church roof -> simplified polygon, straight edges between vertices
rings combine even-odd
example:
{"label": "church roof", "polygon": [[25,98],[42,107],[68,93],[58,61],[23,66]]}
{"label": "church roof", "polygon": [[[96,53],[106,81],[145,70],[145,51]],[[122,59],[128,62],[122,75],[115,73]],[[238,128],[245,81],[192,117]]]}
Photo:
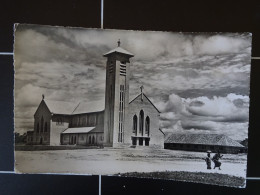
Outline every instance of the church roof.
{"label": "church roof", "polygon": [[[147,96],[143,93],[144,97],[148,100],[155,109],[160,113],[160,111],[158,109]],[[136,100],[136,99],[142,95],[142,93],[141,93],[134,98],[134,99],[129,102],[129,104],[130,104]]]}
{"label": "church roof", "polygon": [[133,57],[134,55],[126,50],[120,47],[118,47],[102,55],[105,57],[106,57],[113,53],[119,53],[127,55],[130,57]]}
{"label": "church roof", "polygon": [[80,102],[72,113],[73,114],[78,114],[94,112],[98,112],[103,111],[105,107],[104,102],[105,101],[93,101],[91,102]]}
{"label": "church roof", "polygon": [[44,101],[51,113],[58,114],[71,114],[74,110],[78,104],[77,103],[61,101],[56,101],[44,99],[43,101]]}
{"label": "church roof", "polygon": [[84,102],[76,103],[72,102],[58,101],[48,100],[44,99],[43,101],[44,101],[51,113],[58,114],[63,114],[67,115],[74,114],[79,114],[95,112],[99,112],[104,110],[104,101],[98,101]]}
{"label": "church roof", "polygon": [[228,146],[233,147],[244,147],[243,145],[225,135],[221,134],[199,134],[179,133],[171,133],[167,135],[166,136],[164,144],[165,143],[171,143],[190,144],[210,145]]}
{"label": "church roof", "polygon": [[79,133],[88,133],[96,128],[94,127],[78,127],[76,128],[69,128],[62,132],[62,134]]}

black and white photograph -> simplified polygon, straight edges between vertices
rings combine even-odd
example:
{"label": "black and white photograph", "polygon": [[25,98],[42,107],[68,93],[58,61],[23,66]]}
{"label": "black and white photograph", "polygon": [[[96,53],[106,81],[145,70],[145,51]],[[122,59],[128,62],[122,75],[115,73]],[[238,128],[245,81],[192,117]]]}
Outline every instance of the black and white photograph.
{"label": "black and white photograph", "polygon": [[90,175],[109,175],[125,177],[151,178],[201,183],[242,188],[246,188],[249,110],[249,95],[252,33],[190,32],[134,31],[130,30],[94,29],[63,27],[26,24],[15,24],[14,61],[15,77],[14,100],[15,140],[15,173],[40,173]]}

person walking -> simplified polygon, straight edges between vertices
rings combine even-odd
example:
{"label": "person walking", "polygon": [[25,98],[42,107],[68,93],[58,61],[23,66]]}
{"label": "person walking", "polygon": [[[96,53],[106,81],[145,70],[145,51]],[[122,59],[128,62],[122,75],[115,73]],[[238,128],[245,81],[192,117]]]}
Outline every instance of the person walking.
{"label": "person walking", "polygon": [[204,160],[206,161],[207,169],[211,169],[211,163],[210,152],[207,152],[207,156]]}
{"label": "person walking", "polygon": [[218,167],[220,171],[222,169],[220,168],[222,163],[218,160],[224,156],[219,154],[221,153],[218,151],[217,152],[213,157],[212,160],[214,163],[214,170],[217,166]]}

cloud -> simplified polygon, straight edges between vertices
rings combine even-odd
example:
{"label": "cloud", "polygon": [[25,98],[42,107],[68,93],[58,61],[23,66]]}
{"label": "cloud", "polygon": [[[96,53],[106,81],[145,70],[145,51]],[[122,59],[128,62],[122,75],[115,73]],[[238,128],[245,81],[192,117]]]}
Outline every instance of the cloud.
{"label": "cloud", "polygon": [[[218,97],[214,96],[211,100],[207,97],[200,97],[192,99],[187,108],[188,111],[194,115],[205,116],[221,117],[225,117],[229,118],[230,116],[234,116],[234,117],[243,115],[248,119],[246,116],[248,116],[248,107],[245,107],[244,109],[239,106],[239,107],[236,106],[233,101],[237,100],[241,100],[243,104],[243,99],[237,98],[232,101],[226,97]],[[202,103],[201,104],[201,105],[196,104],[198,102]],[[232,94],[233,97],[236,94]],[[248,101],[248,100],[249,99],[245,100]],[[196,105],[194,105],[195,102]]]}
{"label": "cloud", "polygon": [[240,37],[234,37],[219,35],[215,35],[209,37],[205,39],[205,37],[201,36],[196,36],[194,39],[194,45],[193,49],[197,51],[196,53],[202,55],[208,54],[209,55],[214,55],[227,54],[231,52],[235,53],[240,52],[241,49],[249,47],[251,43],[247,40]]}
{"label": "cloud", "polygon": [[186,131],[199,132],[203,132],[220,133],[227,134],[234,138],[239,139],[243,139],[242,135],[247,137],[248,122],[249,112],[249,97],[235,94],[231,93],[224,97],[217,97],[209,98],[204,96],[195,98],[181,98],[175,94],[171,94],[167,102],[161,103],[162,112],[160,116],[161,121],[160,126],[165,132]]}
{"label": "cloud", "polygon": [[38,105],[41,99],[41,94],[45,94],[43,93],[47,90],[46,89],[35,86],[31,84],[27,84],[20,89],[16,89],[17,96],[16,94],[15,99],[15,106],[21,107],[25,107],[36,106]]}

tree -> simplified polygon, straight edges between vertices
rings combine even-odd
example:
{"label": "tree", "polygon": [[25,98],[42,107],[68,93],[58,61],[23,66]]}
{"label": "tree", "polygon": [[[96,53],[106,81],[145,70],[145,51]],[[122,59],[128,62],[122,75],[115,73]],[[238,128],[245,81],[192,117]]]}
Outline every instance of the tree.
{"label": "tree", "polygon": [[26,143],[27,133],[25,133],[21,135],[20,133],[16,132],[15,133],[15,143]]}
{"label": "tree", "polygon": [[248,138],[244,139],[244,140],[239,143],[247,148],[248,146]]}

